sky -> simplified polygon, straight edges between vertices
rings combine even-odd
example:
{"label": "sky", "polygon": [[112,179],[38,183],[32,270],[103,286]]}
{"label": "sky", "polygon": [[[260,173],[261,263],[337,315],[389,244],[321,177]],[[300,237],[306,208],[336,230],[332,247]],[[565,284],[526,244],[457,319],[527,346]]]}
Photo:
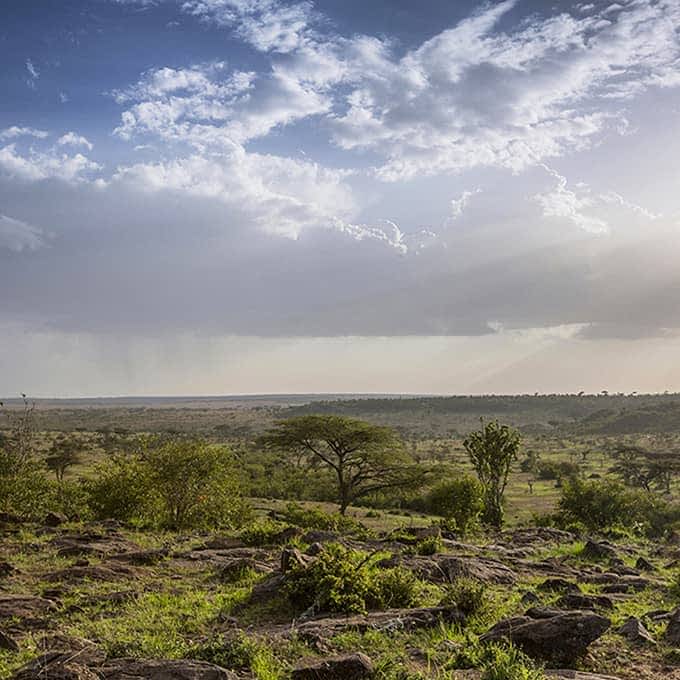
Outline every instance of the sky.
{"label": "sky", "polygon": [[326,392],[453,394],[680,390],[680,4],[675,0],[622,0],[618,2],[418,0],[4,0],[0,7],[0,396],[195,395]]}

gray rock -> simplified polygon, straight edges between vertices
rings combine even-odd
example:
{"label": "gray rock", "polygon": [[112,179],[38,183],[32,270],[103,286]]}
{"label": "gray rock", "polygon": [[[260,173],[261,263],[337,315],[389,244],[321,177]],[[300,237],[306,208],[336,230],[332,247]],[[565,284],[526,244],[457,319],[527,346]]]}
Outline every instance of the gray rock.
{"label": "gray rock", "polygon": [[635,617],[631,617],[619,628],[618,632],[630,642],[638,644],[647,644],[656,645],[656,642],[649,632],[644,626],[640,620]]}
{"label": "gray rock", "polygon": [[570,665],[585,653],[589,644],[603,635],[610,626],[610,620],[592,612],[576,611],[564,612],[559,610],[551,616],[546,616],[549,612],[545,610],[546,617],[538,619],[522,616],[502,620],[479,638],[483,642],[493,642],[508,640],[519,647],[530,656],[538,660],[563,665]]}
{"label": "gray rock", "polygon": [[357,653],[332,657],[297,666],[292,672],[291,680],[361,680],[371,677],[375,671],[370,659],[363,654]]}
{"label": "gray rock", "polygon": [[668,622],[664,637],[667,642],[675,646],[680,646],[680,608],[673,611]]}
{"label": "gray rock", "polygon": [[218,666],[206,662],[187,660],[158,660],[124,658],[109,660],[98,670],[99,676],[107,680],[237,680],[236,674]]}

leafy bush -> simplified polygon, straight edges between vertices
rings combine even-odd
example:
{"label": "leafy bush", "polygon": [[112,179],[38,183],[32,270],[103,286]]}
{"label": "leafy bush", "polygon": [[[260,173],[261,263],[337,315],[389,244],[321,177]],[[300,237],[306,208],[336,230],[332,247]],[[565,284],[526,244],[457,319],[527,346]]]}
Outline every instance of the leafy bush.
{"label": "leafy bush", "polygon": [[429,512],[443,517],[449,522],[453,524],[455,529],[463,535],[469,532],[478,521],[484,507],[483,490],[482,486],[478,480],[470,476],[462,476],[462,477],[441,483],[430,491],[426,499],[426,507]]}
{"label": "leafy bush", "polygon": [[260,547],[276,543],[279,536],[289,525],[267,519],[255,521],[249,524],[241,531],[239,535],[241,539],[246,545]]}
{"label": "leafy bush", "polygon": [[651,536],[660,536],[680,520],[680,507],[668,503],[648,492],[628,488],[619,482],[607,480],[583,481],[576,479],[564,485],[558,504],[558,511],[556,519],[563,525],[575,522],[582,524],[590,530],[602,530],[615,527],[621,527],[645,532]]}
{"label": "leafy bush", "polygon": [[442,551],[443,547],[441,536],[430,536],[419,541],[416,546],[416,550],[417,554],[425,556],[433,555]]}
{"label": "leafy bush", "polygon": [[313,562],[305,567],[299,566],[286,573],[285,590],[292,604],[301,609],[313,608],[318,611],[353,613],[364,613],[369,609],[412,606],[416,602],[421,591],[421,583],[412,573],[402,568],[381,569],[375,565],[380,558],[380,554],[368,554],[350,549],[338,544],[328,544]]}
{"label": "leafy bush", "polygon": [[96,468],[94,477],[87,484],[91,507],[97,517],[139,522],[144,525],[175,529],[196,528],[238,527],[249,518],[250,509],[241,498],[232,462],[228,451],[199,441],[176,439],[172,440],[144,442],[135,453],[114,456]]}
{"label": "leafy bush", "polygon": [[88,493],[90,506],[95,516],[101,519],[115,519],[126,522],[134,520],[146,520],[159,514],[158,499],[152,494],[150,470],[137,455],[114,454],[105,462],[96,466],[93,477],[85,482],[85,487]]}
{"label": "leafy bush", "polygon": [[334,531],[362,536],[367,535],[367,529],[358,521],[350,517],[336,513],[327,513],[319,509],[311,508],[307,508],[295,503],[289,503],[282,517],[287,523],[307,529]]}
{"label": "leafy bush", "polygon": [[487,587],[484,583],[471,578],[460,577],[447,587],[440,604],[445,605],[456,605],[461,612],[467,616],[471,616],[482,613],[490,604],[489,592]]}
{"label": "leafy bush", "polygon": [[209,662],[225,668],[240,670],[250,670],[260,649],[258,644],[243,633],[231,636],[217,635],[200,644],[196,645],[188,651],[187,658]]}
{"label": "leafy bush", "polygon": [[482,645],[471,640],[468,644],[464,645],[452,658],[448,666],[455,669],[481,669],[481,680],[544,680],[545,676],[532,659],[512,645],[496,644]]}

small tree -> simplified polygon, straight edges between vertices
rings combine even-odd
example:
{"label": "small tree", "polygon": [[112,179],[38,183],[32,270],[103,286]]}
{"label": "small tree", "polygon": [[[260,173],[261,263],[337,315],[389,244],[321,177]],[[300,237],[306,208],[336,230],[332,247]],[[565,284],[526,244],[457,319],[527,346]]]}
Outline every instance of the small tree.
{"label": "small tree", "polygon": [[261,440],[263,445],[296,454],[312,465],[323,465],[332,471],[337,481],[337,497],[341,514],[345,514],[348,506],[357,499],[371,493],[393,487],[417,483],[421,473],[412,465],[413,460],[406,452],[397,436],[390,428],[377,426],[360,420],[340,416],[310,415],[280,421]]}
{"label": "small tree", "polygon": [[428,493],[426,501],[428,511],[432,513],[443,517],[454,524],[457,531],[464,535],[476,524],[484,508],[484,499],[482,487],[478,480],[471,476],[466,475],[449,481],[445,481],[437,485]]}
{"label": "small tree", "polygon": [[464,441],[464,447],[473,465],[478,478],[483,487],[484,499],[483,521],[495,528],[501,528],[503,520],[503,498],[511,466],[517,458],[521,440],[518,432],[506,425],[501,425],[495,420],[482,425],[481,429],[470,434]]}
{"label": "small tree", "polygon": [[140,522],[172,529],[236,527],[249,517],[249,508],[241,496],[236,469],[231,453],[223,447],[185,439],[143,441],[133,453],[112,455],[97,468],[97,474],[87,484],[92,507],[98,517]]}
{"label": "small tree", "polygon": [[68,468],[78,464],[81,459],[81,446],[79,441],[74,437],[60,437],[53,442],[49,452],[45,459],[45,463],[48,469],[54,473],[58,482],[63,482],[64,476]]}

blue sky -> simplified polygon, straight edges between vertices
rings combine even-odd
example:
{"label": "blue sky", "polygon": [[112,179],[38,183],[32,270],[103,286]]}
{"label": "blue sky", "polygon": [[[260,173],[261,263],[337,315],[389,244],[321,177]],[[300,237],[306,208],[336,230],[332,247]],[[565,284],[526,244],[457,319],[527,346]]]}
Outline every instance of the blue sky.
{"label": "blue sky", "polygon": [[672,358],[680,348],[679,142],[680,115],[680,6],[668,0],[605,2],[478,2],[215,0],[102,0],[50,2],[8,0],[0,8],[0,289],[0,363],[7,393],[26,391],[38,395],[278,392],[309,391],[481,392],[680,389],[680,372]]}

